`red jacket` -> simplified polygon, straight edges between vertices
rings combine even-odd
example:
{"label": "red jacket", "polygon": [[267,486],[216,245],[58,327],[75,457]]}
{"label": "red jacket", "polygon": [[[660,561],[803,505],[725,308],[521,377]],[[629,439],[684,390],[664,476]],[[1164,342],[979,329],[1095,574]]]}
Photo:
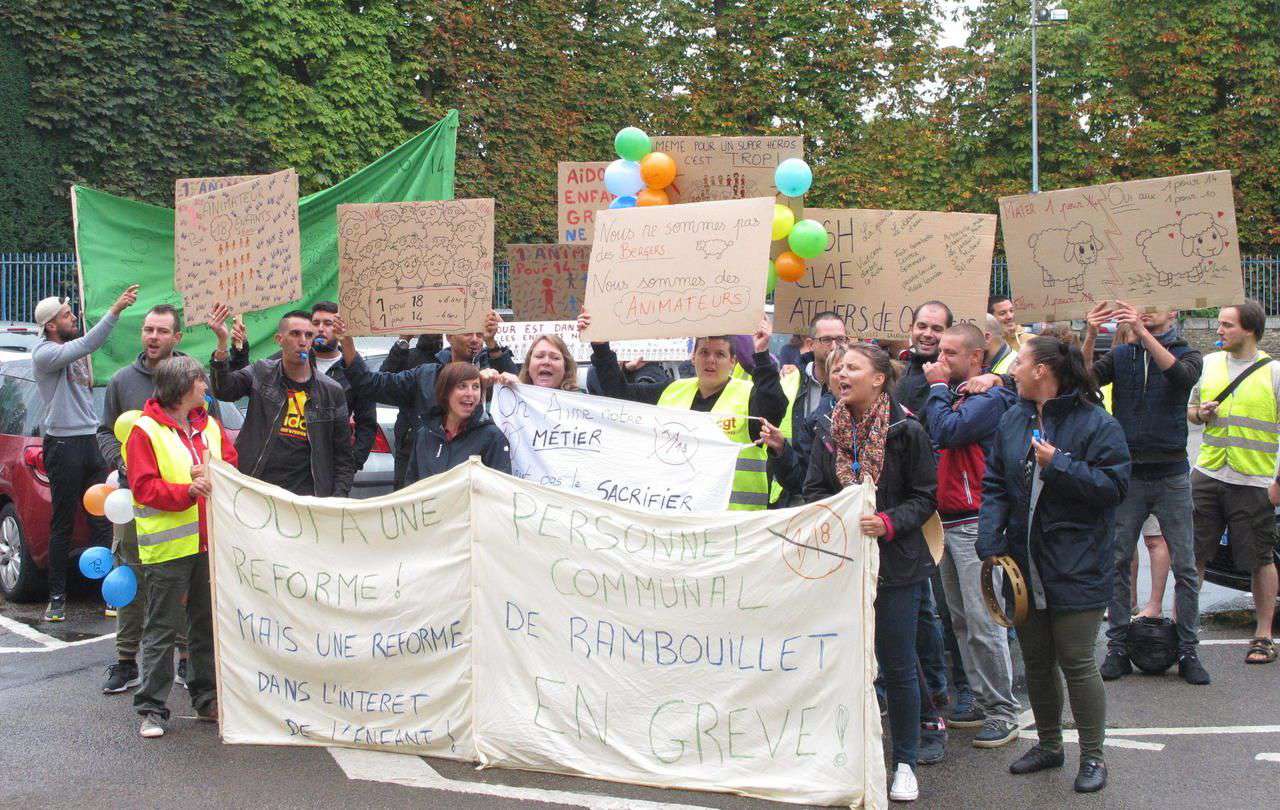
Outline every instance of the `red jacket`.
{"label": "red jacket", "polygon": [[[148,435],[142,430],[135,427],[130,433],[126,447],[128,483],[135,501],[146,506],[167,511],[184,511],[194,504],[198,505],[200,542],[200,552],[207,552],[207,510],[204,498],[193,498],[189,492],[189,485],[166,482],[160,475],[157,458]],[[162,425],[174,429],[192,454],[193,464],[198,464],[206,449],[203,434],[199,432],[204,429],[210,417],[203,407],[192,410],[188,417],[196,432],[189,436],[166,414],[155,399],[149,399],[142,412]],[[222,459],[235,466],[238,457],[232,440],[220,423]]]}

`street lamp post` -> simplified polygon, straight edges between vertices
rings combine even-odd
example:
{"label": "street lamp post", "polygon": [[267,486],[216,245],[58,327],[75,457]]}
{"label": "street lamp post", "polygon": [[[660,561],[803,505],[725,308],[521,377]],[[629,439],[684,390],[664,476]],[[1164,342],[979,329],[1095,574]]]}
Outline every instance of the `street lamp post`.
{"label": "street lamp post", "polygon": [[1039,0],[1030,0],[1031,52],[1031,121],[1032,193],[1039,193],[1038,116],[1037,29],[1040,25],[1058,22],[1065,22],[1068,18],[1068,12],[1064,9],[1043,10],[1039,9]]}

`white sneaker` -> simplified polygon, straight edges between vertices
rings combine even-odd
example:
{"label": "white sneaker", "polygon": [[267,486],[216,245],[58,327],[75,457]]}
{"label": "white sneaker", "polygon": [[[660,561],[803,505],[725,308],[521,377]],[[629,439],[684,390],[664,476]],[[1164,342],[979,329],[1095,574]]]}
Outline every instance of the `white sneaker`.
{"label": "white sneaker", "polygon": [[142,721],[140,728],[140,736],[147,738],[157,738],[164,735],[165,730],[159,718],[159,715],[151,714],[147,714]]}
{"label": "white sneaker", "polygon": [[897,766],[889,793],[889,800],[902,802],[915,801],[918,797],[919,790],[916,776],[913,769],[905,763],[901,763]]}

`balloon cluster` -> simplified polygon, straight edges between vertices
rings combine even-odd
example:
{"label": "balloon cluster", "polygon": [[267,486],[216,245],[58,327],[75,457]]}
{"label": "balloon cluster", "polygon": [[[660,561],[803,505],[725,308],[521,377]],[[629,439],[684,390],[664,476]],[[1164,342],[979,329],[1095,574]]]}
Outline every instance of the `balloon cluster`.
{"label": "balloon cluster", "polygon": [[[791,207],[784,204],[776,204],[772,226],[772,236],[775,241],[786,240],[788,249],[779,254],[769,265],[769,285],[771,290],[777,280],[797,282],[803,275],[806,259],[816,258],[827,248],[828,234],[822,223],[816,220],[804,219],[797,221]],[[797,158],[790,158],[780,163],[775,171],[775,185],[780,193],[787,197],[801,197],[812,187],[813,172],[804,160]]]}
{"label": "balloon cluster", "polygon": [[637,127],[625,127],[615,135],[614,144],[618,159],[609,164],[605,172],[605,184],[608,191],[617,197],[608,207],[615,209],[669,204],[670,200],[666,190],[676,177],[677,169],[674,159],[662,152],[654,152],[648,135]]}
{"label": "balloon cluster", "polygon": [[[105,602],[114,609],[131,604],[137,593],[138,583],[135,573],[128,565],[116,567],[110,550],[103,547],[93,547],[83,551],[79,559],[79,569],[86,578],[103,580],[102,593]],[[92,515],[105,517],[115,524],[126,524],[135,519],[131,491],[121,487],[119,471],[112,471],[105,483],[92,485],[83,493],[82,502],[87,512]],[[141,411],[133,410],[121,414],[113,427],[117,438],[124,446],[135,423],[142,415]]]}
{"label": "balloon cluster", "polygon": [[79,559],[79,569],[86,578],[103,580],[101,590],[105,603],[114,609],[124,607],[132,602],[136,595],[138,587],[137,576],[129,565],[116,567],[110,550],[104,547],[91,547],[82,552]]}

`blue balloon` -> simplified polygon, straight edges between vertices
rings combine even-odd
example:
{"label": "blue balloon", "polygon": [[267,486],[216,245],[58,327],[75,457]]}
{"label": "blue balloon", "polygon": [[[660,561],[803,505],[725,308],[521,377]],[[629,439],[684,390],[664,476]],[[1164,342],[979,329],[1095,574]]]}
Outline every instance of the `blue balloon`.
{"label": "blue balloon", "polygon": [[804,160],[796,158],[789,158],[778,165],[775,171],[775,185],[780,193],[786,196],[795,197],[804,195],[811,186],[813,178],[812,171]]}
{"label": "blue balloon", "polygon": [[608,191],[617,197],[632,196],[636,194],[645,187],[639,162],[618,159],[609,164],[605,172],[605,184]]}
{"label": "blue balloon", "polygon": [[110,549],[103,547],[91,547],[83,551],[79,558],[79,569],[86,578],[93,579],[101,579],[107,576],[113,567],[114,563]]}
{"label": "blue balloon", "polygon": [[637,203],[636,197],[632,195],[627,195],[618,197],[609,204],[609,209],[622,209],[636,207]]}
{"label": "blue balloon", "polygon": [[126,606],[131,603],[136,596],[138,584],[136,576],[131,567],[126,565],[116,568],[109,573],[103,581],[102,588],[102,595],[107,605],[116,609]]}

